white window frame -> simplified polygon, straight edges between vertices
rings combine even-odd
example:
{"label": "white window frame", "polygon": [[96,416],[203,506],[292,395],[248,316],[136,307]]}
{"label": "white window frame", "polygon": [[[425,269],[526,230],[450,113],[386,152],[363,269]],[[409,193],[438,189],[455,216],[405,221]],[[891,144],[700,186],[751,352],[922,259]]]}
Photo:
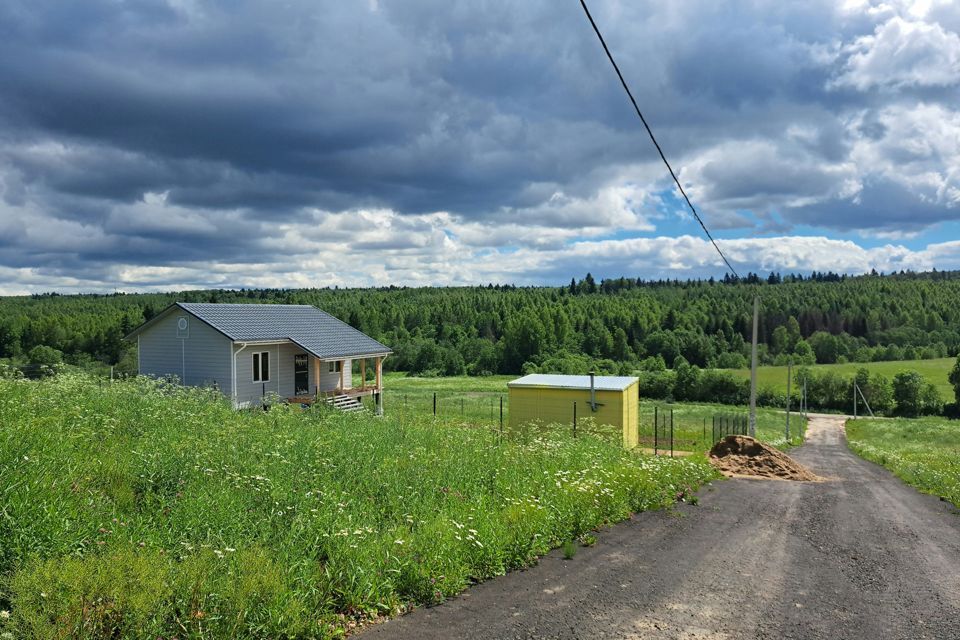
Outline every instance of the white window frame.
{"label": "white window frame", "polygon": [[[270,351],[263,351],[261,352],[256,352],[252,354],[252,382],[257,383],[265,383],[270,381]],[[265,372],[262,365],[264,361],[264,356],[266,356],[267,367]],[[256,376],[259,372],[259,378]]]}

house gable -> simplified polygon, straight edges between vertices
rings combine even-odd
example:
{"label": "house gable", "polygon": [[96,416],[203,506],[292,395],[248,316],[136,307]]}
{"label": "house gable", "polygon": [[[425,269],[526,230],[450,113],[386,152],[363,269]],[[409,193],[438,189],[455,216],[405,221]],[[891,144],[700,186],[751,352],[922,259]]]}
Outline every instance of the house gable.
{"label": "house gable", "polygon": [[193,386],[216,386],[228,393],[232,383],[231,354],[231,340],[220,332],[174,304],[162,312],[134,333],[138,342],[139,374],[159,377],[176,376],[183,384]]}

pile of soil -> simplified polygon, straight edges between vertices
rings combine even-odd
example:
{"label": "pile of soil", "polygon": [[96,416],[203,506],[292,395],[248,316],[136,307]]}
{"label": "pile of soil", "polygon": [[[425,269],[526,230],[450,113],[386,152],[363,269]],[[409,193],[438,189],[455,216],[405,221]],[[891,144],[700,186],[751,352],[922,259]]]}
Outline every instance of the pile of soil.
{"label": "pile of soil", "polygon": [[818,481],[823,480],[805,467],[796,462],[784,453],[749,436],[729,435],[715,444],[709,453],[709,461],[726,476],[754,476],[799,481]]}

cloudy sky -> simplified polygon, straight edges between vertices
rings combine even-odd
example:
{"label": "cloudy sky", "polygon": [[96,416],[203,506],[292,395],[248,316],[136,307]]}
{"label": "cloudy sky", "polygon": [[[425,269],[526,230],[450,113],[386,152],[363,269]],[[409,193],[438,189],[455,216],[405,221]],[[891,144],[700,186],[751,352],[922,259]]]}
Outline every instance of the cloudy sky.
{"label": "cloudy sky", "polygon": [[[723,276],[723,266],[681,204],[575,0],[222,0],[4,0],[0,8],[0,293],[160,290],[205,287],[276,287],[567,282],[573,275],[665,277]],[[837,1],[659,2],[592,0],[593,13],[639,102],[691,197],[738,271],[960,269],[960,2]]]}

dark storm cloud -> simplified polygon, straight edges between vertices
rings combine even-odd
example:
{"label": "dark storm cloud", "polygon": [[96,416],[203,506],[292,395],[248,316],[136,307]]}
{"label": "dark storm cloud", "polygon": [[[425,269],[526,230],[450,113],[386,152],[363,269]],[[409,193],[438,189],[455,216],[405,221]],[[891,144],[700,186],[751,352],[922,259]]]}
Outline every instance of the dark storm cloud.
{"label": "dark storm cloud", "polygon": [[[653,229],[652,220],[666,216],[653,195],[667,187],[660,165],[575,2],[318,1],[267,2],[6,0],[0,7],[0,217],[0,266],[80,273],[94,281],[108,281],[117,265],[174,267],[186,263],[273,264],[280,274],[283,243],[306,237],[319,244],[295,258],[319,273],[337,262],[332,252],[446,251],[459,236],[471,248],[562,247],[579,227],[594,237]],[[960,12],[935,3],[927,18],[890,5],[844,11],[831,2],[615,3],[596,1],[593,11],[666,150],[715,228],[789,231],[790,224],[836,229],[912,230],[956,217],[956,177],[943,168],[957,165],[960,150],[942,144],[954,133],[957,86],[950,83],[950,58]],[[913,53],[889,87],[868,62],[891,59],[901,34]],[[429,267],[401,261],[413,279],[444,271],[449,258],[423,252]],[[352,220],[359,210],[383,210],[378,222]],[[917,34],[935,33],[944,46],[931,50]],[[317,211],[343,213],[332,227]],[[393,212],[415,220],[404,226]],[[448,218],[417,218],[446,211]],[[225,272],[223,281],[248,277]]]}

